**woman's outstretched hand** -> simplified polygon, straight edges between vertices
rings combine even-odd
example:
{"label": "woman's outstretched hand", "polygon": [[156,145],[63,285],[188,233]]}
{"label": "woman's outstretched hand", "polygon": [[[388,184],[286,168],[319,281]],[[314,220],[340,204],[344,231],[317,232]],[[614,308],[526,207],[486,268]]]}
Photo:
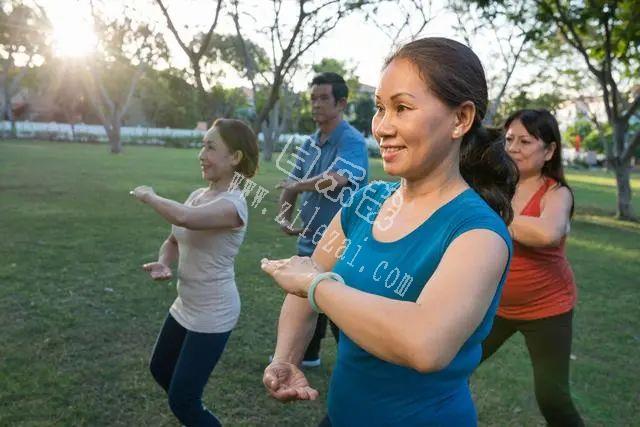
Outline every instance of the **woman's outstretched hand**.
{"label": "woman's outstretched hand", "polygon": [[318,265],[309,257],[303,257],[295,256],[287,259],[275,260],[269,260],[265,258],[261,260],[261,268],[275,280],[280,287],[288,293],[304,298],[306,299],[309,287],[314,277],[322,271]]}
{"label": "woman's outstretched hand", "polygon": [[318,391],[309,386],[308,381],[302,371],[295,364],[274,359],[265,369],[263,376],[263,383],[271,396],[276,399],[284,403],[297,400],[315,400],[319,395]]}
{"label": "woman's outstretched hand", "polygon": [[166,265],[162,264],[158,262],[150,262],[152,263],[147,263],[142,266],[143,270],[147,271],[153,280],[167,280],[172,278],[172,272],[170,268]]}
{"label": "woman's outstretched hand", "polygon": [[142,185],[144,186],[139,186],[132,190],[130,193],[132,195],[142,202],[146,202],[148,201],[150,197],[154,196],[156,194],[152,187]]}

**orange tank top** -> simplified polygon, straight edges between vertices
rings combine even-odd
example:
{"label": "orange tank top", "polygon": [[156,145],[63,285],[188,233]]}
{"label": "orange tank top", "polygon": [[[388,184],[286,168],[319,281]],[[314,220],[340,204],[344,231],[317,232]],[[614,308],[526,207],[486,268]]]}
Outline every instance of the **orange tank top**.
{"label": "orange tank top", "polygon": [[[514,241],[514,251],[508,275],[504,287],[497,315],[504,318],[522,320],[531,320],[549,317],[566,313],[574,307],[577,297],[577,291],[573,273],[565,254],[565,236],[559,246],[543,248],[529,247]],[[539,217],[541,213],[540,203],[547,190],[555,185],[557,181],[546,177],[545,182],[532,197],[520,214],[533,217]]]}

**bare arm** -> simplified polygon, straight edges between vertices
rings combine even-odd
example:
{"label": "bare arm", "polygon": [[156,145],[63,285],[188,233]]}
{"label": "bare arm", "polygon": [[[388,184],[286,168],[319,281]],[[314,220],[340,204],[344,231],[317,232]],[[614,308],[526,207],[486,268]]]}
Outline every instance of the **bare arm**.
{"label": "bare arm", "polygon": [[172,232],[168,237],[163,243],[160,248],[158,258],[158,262],[164,265],[169,266],[178,259],[179,253],[178,244]]}
{"label": "bare arm", "polygon": [[242,226],[243,223],[235,206],[231,201],[219,198],[200,206],[188,206],[175,201],[158,196],[150,187],[142,186],[133,190],[134,196],[151,207],[167,221],[172,224],[189,229],[196,230],[223,228],[230,228]]}
{"label": "bare arm", "polygon": [[564,187],[559,187],[548,192],[543,199],[542,211],[540,217],[533,217],[521,215],[516,216],[509,227],[512,238],[523,245],[534,247],[549,247],[558,246],[563,238],[568,232],[570,228],[570,213],[573,200],[570,191]]}
{"label": "bare arm", "polygon": [[[338,143],[337,151],[333,162],[328,169],[317,175],[298,182],[289,181],[292,185],[292,189],[297,192],[303,192],[307,191],[322,192],[328,189],[335,190],[345,186],[349,183],[349,179],[345,175],[349,175],[357,181],[365,178],[367,166],[367,156],[364,141],[360,137],[356,138],[343,134]],[[307,151],[309,147],[301,151]],[[297,166],[297,170],[301,169]]]}
{"label": "bare arm", "polygon": [[308,179],[298,182],[291,180],[284,181],[276,187],[281,188],[282,192],[280,198],[280,217],[281,229],[287,234],[297,236],[303,231],[302,228],[294,228],[291,219],[298,193],[308,191],[322,191],[328,188],[334,190],[347,184],[349,180],[336,172],[330,171]]}
{"label": "bare arm", "polygon": [[[282,189],[280,200],[280,212],[283,212],[282,218],[290,222],[293,209],[290,208],[294,206],[297,199],[298,193],[307,191],[312,192],[323,191],[328,188],[335,186],[332,190],[342,187],[348,184],[348,179],[341,175],[333,171],[329,171],[308,179],[299,181],[290,180],[286,180],[280,183],[277,187]],[[290,206],[287,210],[286,202]]]}
{"label": "bare arm", "polygon": [[[278,325],[277,343],[274,358],[292,363],[298,365],[302,359],[305,351],[313,335],[317,319],[317,313],[314,312],[309,305],[308,300],[291,294],[287,294],[281,310]],[[324,251],[320,251],[317,249],[311,257],[323,271],[330,271],[334,266],[336,259],[332,257]],[[340,212],[336,216],[339,221]]]}
{"label": "bare arm", "polygon": [[178,258],[179,252],[179,247],[174,235],[171,233],[161,246],[159,251],[158,260],[154,262],[147,263],[142,266],[143,270],[147,271],[152,279],[157,280],[167,280],[172,277],[171,264]]}
{"label": "bare arm", "polygon": [[[318,305],[340,329],[360,346],[377,357],[424,372],[436,371],[448,365],[464,343],[481,322],[494,296],[508,259],[508,250],[504,240],[491,231],[480,229],[466,232],[451,243],[434,274],[429,280],[416,302],[399,301],[359,291],[331,280],[322,281],[316,289],[315,296]],[[337,259],[335,253],[324,251],[323,241],[335,232],[342,233],[339,217],[335,217],[314,252],[314,260],[324,260],[324,265],[329,265]],[[459,268],[464,259],[465,269]]]}
{"label": "bare arm", "polygon": [[313,335],[317,318],[317,314],[311,310],[307,300],[288,293],[282,306],[278,323],[277,340],[274,359],[288,362],[298,365],[302,359],[305,351]]}
{"label": "bare arm", "polygon": [[283,188],[280,197],[279,201],[280,209],[280,217],[287,222],[291,221],[292,214],[297,200],[297,192],[287,188]]}
{"label": "bare arm", "polygon": [[294,183],[295,192],[313,191],[317,192],[318,190],[322,191],[334,185],[336,185],[334,189],[343,187],[348,184],[348,179],[345,177],[333,171],[329,171],[307,179]]}

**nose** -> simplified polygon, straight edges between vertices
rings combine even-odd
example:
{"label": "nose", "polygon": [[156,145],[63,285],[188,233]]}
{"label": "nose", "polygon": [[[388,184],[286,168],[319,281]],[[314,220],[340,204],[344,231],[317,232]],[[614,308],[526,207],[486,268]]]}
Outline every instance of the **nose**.
{"label": "nose", "polygon": [[517,151],[517,144],[516,140],[510,140],[512,141],[505,140],[505,150],[510,153],[513,152]]}
{"label": "nose", "polygon": [[372,120],[372,132],[376,138],[379,140],[385,137],[393,137],[396,133],[396,129],[390,117],[386,114],[381,117],[375,115]]}
{"label": "nose", "polygon": [[204,159],[204,151],[205,151],[203,147],[200,151],[199,149],[198,156],[198,160],[200,160],[200,161]]}

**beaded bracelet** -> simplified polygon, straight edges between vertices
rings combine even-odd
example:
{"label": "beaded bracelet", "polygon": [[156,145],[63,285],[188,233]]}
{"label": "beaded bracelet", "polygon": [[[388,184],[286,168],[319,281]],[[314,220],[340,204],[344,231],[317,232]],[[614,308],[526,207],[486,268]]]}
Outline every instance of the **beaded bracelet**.
{"label": "beaded bracelet", "polygon": [[339,274],[332,272],[325,272],[319,274],[313,279],[311,284],[309,288],[307,297],[310,305],[313,310],[318,313],[322,313],[315,301],[315,292],[316,288],[321,281],[327,279],[334,280],[344,284],[344,280]]}

